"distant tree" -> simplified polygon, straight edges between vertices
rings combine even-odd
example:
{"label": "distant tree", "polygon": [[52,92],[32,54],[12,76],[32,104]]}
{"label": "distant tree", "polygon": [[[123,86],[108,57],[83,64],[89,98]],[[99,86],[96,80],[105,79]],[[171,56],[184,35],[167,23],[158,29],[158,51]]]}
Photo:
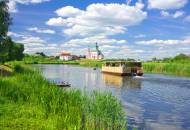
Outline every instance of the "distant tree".
{"label": "distant tree", "polygon": [[43,52],[36,52],[36,55],[39,55],[43,57],[47,57],[46,56]]}
{"label": "distant tree", "polygon": [[153,56],[152,61],[157,61],[157,59],[158,58],[154,57]]}
{"label": "distant tree", "polygon": [[128,57],[127,61],[135,61],[135,59],[129,58]]}
{"label": "distant tree", "polygon": [[184,54],[180,54],[176,56],[172,59],[175,60],[182,60],[189,59],[190,57]]}

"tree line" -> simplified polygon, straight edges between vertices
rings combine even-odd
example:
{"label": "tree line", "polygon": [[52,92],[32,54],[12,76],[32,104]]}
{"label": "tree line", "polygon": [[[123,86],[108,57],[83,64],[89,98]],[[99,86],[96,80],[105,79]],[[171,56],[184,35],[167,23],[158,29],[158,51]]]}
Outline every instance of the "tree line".
{"label": "tree line", "polygon": [[7,61],[17,60],[21,60],[24,56],[23,52],[24,50],[24,46],[23,44],[15,43],[7,34],[9,30],[9,28],[12,22],[12,18],[10,16],[8,9],[8,0],[2,0],[4,1],[0,1],[0,63],[3,63]]}

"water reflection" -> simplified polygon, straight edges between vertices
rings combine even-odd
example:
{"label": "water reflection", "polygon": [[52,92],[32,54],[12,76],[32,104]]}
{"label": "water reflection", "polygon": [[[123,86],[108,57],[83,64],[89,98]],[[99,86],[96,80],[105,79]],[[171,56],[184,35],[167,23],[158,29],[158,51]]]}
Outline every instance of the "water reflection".
{"label": "water reflection", "polygon": [[139,88],[140,90],[141,86],[141,79],[130,77],[128,77],[124,76],[126,77],[114,75],[108,74],[103,73],[102,76],[102,78],[104,82],[106,85],[107,86],[119,88],[125,87],[132,88]]}

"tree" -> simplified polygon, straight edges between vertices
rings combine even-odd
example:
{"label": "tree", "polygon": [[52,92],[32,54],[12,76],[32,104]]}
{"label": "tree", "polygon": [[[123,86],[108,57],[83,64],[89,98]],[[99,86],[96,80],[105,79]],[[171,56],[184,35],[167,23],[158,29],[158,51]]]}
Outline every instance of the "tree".
{"label": "tree", "polygon": [[43,56],[41,57],[46,57],[46,55],[42,52],[36,52],[36,55]]}
{"label": "tree", "polygon": [[24,45],[22,44],[17,43],[13,43],[13,47],[12,45],[10,49],[9,47],[9,60],[8,58],[9,61],[14,60],[22,60],[22,59],[24,56],[23,52],[24,50]]}
{"label": "tree", "polygon": [[24,46],[22,44],[14,43],[11,38],[7,36],[7,33],[12,20],[8,11],[8,0],[1,0],[0,3],[0,63],[4,63],[5,61],[16,60],[20,60],[22,59],[24,55],[23,56]]}
{"label": "tree", "polygon": [[0,42],[2,42],[4,38],[5,39],[7,37],[7,33],[9,28],[10,23],[11,25],[12,20],[8,11],[8,4],[7,6],[8,0],[2,0],[4,1],[0,1]]}

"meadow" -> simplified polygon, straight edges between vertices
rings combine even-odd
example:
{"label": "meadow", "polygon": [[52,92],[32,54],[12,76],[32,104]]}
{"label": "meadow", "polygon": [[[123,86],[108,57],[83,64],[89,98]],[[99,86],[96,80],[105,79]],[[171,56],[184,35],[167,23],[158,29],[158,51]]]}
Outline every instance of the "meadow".
{"label": "meadow", "polygon": [[96,130],[107,130],[111,129],[118,130],[126,129],[126,123],[125,114],[123,111],[121,103],[114,97],[109,93],[91,92],[91,93],[84,91],[82,92],[78,90],[63,88],[59,88],[53,84],[49,82],[41,76],[41,72],[27,66],[19,65],[14,65],[13,69],[14,71],[12,76],[4,77],[0,77],[0,129],[5,130],[21,130],[19,129],[28,130],[90,130],[88,129]]}

